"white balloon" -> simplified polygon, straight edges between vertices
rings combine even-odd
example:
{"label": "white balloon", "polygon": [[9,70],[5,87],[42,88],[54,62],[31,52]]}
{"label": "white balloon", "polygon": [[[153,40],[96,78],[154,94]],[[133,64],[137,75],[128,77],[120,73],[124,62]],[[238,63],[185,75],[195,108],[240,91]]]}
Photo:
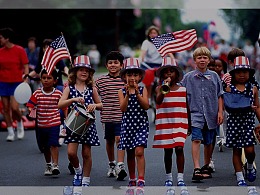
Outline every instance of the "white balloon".
{"label": "white balloon", "polygon": [[14,97],[19,104],[24,104],[28,102],[32,94],[31,88],[30,87],[28,83],[24,82],[20,84],[19,84],[16,88],[14,92]]}

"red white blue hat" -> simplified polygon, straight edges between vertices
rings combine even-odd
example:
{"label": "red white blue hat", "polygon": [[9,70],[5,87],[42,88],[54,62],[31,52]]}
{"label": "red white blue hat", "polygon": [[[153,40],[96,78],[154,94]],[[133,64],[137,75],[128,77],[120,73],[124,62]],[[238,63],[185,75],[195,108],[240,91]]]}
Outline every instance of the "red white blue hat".
{"label": "red white blue hat", "polygon": [[178,68],[177,61],[176,63],[175,59],[168,57],[164,57],[166,58],[163,58],[162,64],[160,68],[158,69],[157,69],[156,73],[158,77],[162,76],[161,73],[164,69],[171,68],[169,67],[176,69],[178,71],[179,75],[178,81],[181,81],[183,77],[183,72],[179,66]]}
{"label": "red white blue hat", "polygon": [[142,79],[141,78],[140,83],[141,81],[143,78],[145,74],[145,71],[141,68],[140,67],[139,59],[137,58],[128,58],[124,60],[124,66],[122,70],[120,72],[120,76],[123,80],[123,78],[125,74],[128,70],[136,70],[140,71],[140,72],[142,75]]}
{"label": "red white blue hat", "polygon": [[229,72],[232,76],[236,70],[241,69],[248,69],[251,75],[253,75],[255,72],[255,70],[250,67],[249,60],[247,57],[243,56],[239,56],[235,58],[234,63],[234,69]]}
{"label": "red white blue hat", "polygon": [[90,71],[95,72],[95,71],[91,66],[89,57],[85,55],[79,55],[81,56],[77,56],[74,61],[74,66],[73,64],[72,69],[77,68],[82,68],[80,67],[88,68]]}

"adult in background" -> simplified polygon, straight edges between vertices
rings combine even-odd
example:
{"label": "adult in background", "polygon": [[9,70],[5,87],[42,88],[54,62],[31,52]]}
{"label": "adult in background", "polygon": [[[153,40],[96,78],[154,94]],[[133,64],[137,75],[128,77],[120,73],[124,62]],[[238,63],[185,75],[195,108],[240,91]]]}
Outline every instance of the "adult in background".
{"label": "adult in background", "polygon": [[[141,57],[142,67],[145,71],[145,75],[142,81],[147,89],[149,101],[149,104],[151,104],[151,100],[152,86],[153,83],[155,78],[155,71],[161,66],[162,62],[162,58],[160,54],[154,44],[152,43],[151,38],[154,38],[160,35],[160,29],[155,26],[150,26],[146,31],[146,38],[143,42],[141,46]],[[174,58],[173,54],[169,54],[167,55],[173,59],[175,59]]]}
{"label": "adult in background", "polygon": [[8,135],[6,139],[8,141],[14,141],[15,138],[14,129],[12,125],[12,120],[17,120],[17,139],[23,139],[24,135],[24,128],[22,120],[22,114],[20,111],[18,102],[14,99],[14,92],[16,88],[19,84],[23,82],[23,74],[25,75],[29,73],[28,58],[24,48],[14,43],[15,34],[12,28],[2,28],[0,31],[0,46],[1,44],[0,53],[0,94],[3,105],[3,113],[7,126]]}

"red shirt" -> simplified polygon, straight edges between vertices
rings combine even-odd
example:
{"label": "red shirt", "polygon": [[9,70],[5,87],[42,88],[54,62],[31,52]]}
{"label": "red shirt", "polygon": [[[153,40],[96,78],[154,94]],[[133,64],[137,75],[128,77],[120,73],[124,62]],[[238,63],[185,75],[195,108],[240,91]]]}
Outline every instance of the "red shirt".
{"label": "red shirt", "polygon": [[22,47],[18,45],[15,45],[11,48],[5,48],[7,47],[0,48],[0,82],[21,82],[23,81],[22,77],[24,70],[24,65],[28,64],[29,62],[27,55],[23,47]]}

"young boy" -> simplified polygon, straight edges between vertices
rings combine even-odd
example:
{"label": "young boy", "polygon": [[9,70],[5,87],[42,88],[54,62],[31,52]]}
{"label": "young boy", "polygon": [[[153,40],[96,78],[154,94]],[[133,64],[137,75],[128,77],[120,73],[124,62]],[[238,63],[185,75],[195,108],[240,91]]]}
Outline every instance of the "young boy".
{"label": "young boy", "polygon": [[[59,151],[59,135],[61,122],[60,117],[60,112],[58,108],[58,102],[62,95],[62,92],[58,90],[54,87],[57,81],[57,73],[55,68],[49,76],[44,68],[40,73],[41,79],[42,87],[36,90],[32,95],[30,99],[26,105],[29,111],[37,113],[37,123],[39,131],[39,139],[43,146],[44,155],[46,163],[46,169],[44,173],[47,176],[52,175],[56,175],[60,174],[58,163]],[[30,115],[34,115],[31,112]]]}
{"label": "young boy", "polygon": [[[186,87],[187,91],[188,101],[190,108],[191,117],[192,135],[192,154],[194,166],[194,170],[192,180],[196,181],[200,180],[204,178],[211,178],[211,172],[209,168],[210,159],[212,155],[212,144],[216,131],[217,126],[223,122],[223,101],[222,97],[223,91],[222,84],[220,79],[216,72],[210,71],[207,68],[208,63],[209,65],[211,53],[206,47],[200,47],[195,50],[193,54],[193,58],[197,66],[196,70],[194,70],[185,74],[183,80],[182,78],[181,84]],[[202,142],[204,145],[204,166],[200,169],[200,145]]]}
{"label": "young boy", "polygon": [[114,145],[118,146],[120,138],[120,134],[122,115],[122,111],[120,110],[118,94],[118,90],[124,87],[124,83],[119,75],[121,69],[123,65],[124,56],[120,52],[112,51],[106,55],[106,67],[109,73],[100,77],[96,80],[96,86],[102,102],[103,104],[103,108],[101,112],[101,121],[104,126],[105,134],[104,139],[106,139],[106,149],[109,162],[109,166],[107,174],[108,177],[117,177],[117,180],[123,180],[127,175],[125,169],[124,162],[125,150],[117,150],[117,159],[118,163],[116,164],[114,152]]}

